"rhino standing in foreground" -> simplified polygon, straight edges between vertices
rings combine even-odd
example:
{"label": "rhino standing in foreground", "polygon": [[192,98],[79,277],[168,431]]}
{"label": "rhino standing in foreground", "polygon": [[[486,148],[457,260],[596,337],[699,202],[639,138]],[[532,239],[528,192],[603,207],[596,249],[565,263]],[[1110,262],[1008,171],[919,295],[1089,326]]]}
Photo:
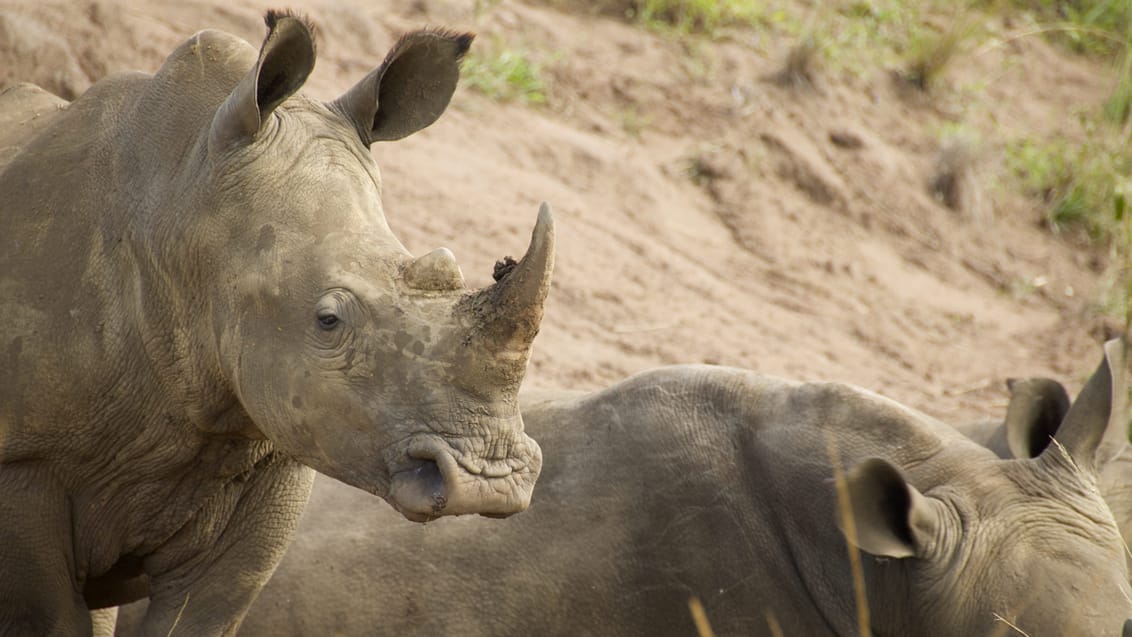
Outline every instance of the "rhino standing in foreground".
{"label": "rhino standing in foreground", "polygon": [[0,352],[0,634],[89,634],[91,610],[151,597],[141,632],[153,635],[230,635],[282,555],[308,497],[315,470],[384,498],[411,521],[470,512],[502,517],[526,509],[542,463],[540,449],[524,432],[516,395],[541,317],[553,260],[553,228],[548,210],[541,211],[527,255],[488,289],[470,293],[449,250],[440,249],[414,260],[392,234],[383,216],[380,175],[368,149],[372,142],[400,139],[436,121],[450,100],[471,35],[432,30],[409,33],[394,46],[383,63],[335,102],[323,104],[296,94],[316,62],[312,27],[296,15],[268,12],[269,32],[260,50],[229,34],[204,30],[178,47],[154,76],[137,73],[110,76],[69,104],[28,84],[0,93]]}
{"label": "rhino standing in foreground", "polygon": [[[1035,459],[1003,460],[945,424],[864,390],[843,385],[788,382],[733,369],[699,366],[666,368],[643,373],[597,393],[582,395],[523,395],[523,418],[546,452],[546,463],[531,510],[502,524],[457,518],[423,526],[406,524],[328,480],[319,480],[294,543],[246,619],[241,635],[604,636],[695,635],[687,601],[698,597],[717,635],[860,636],[846,535],[859,547],[873,636],[1117,636],[1132,612],[1123,546],[1111,513],[1097,494],[1094,455],[1110,419],[1113,389],[1125,387],[1116,343],[1108,344],[1106,357],[1063,420],[1053,444]],[[840,531],[836,468],[843,469],[856,534]]]}

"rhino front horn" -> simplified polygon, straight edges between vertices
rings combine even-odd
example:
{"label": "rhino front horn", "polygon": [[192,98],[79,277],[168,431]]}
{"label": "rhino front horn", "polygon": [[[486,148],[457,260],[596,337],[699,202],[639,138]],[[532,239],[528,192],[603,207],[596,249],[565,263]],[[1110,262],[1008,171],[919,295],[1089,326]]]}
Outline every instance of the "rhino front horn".
{"label": "rhino front horn", "polygon": [[540,207],[537,221],[526,254],[516,263],[507,263],[496,271],[496,283],[479,291],[468,299],[464,309],[472,318],[474,331],[488,349],[497,353],[518,355],[524,363],[542,318],[544,302],[549,290],[554,261],[554,225],[549,206],[545,201]]}

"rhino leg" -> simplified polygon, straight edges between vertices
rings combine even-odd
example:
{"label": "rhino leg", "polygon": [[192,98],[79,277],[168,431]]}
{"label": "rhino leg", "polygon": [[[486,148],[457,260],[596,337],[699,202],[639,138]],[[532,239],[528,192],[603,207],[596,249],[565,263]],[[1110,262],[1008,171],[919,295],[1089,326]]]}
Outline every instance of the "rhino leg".
{"label": "rhino leg", "polygon": [[46,471],[33,462],[0,464],[0,574],[0,626],[7,628],[6,634],[25,635],[73,635],[91,633],[90,617],[80,592],[73,582],[77,581],[71,531],[71,519],[68,501],[63,489],[53,481]]}
{"label": "rhino leg", "polygon": [[244,481],[231,484],[228,496],[218,498],[203,509],[194,520],[158,551],[147,558],[146,568],[150,581],[150,601],[140,632],[144,635],[232,635],[260,590],[267,581],[284,553],[308,499],[314,476],[313,470],[276,455],[271,462],[258,465]]}

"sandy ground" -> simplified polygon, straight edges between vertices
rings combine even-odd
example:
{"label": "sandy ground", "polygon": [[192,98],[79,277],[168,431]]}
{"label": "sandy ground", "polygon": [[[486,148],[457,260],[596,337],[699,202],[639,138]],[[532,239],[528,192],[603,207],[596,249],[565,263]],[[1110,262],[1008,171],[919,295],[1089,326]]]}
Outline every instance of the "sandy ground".
{"label": "sandy ground", "polygon": [[[766,79],[779,69],[791,42],[750,34],[690,43],[562,4],[451,0],[290,2],[319,26],[319,60],[306,91],[332,100],[379,62],[398,33],[428,24],[478,31],[475,50],[521,49],[542,60],[551,95],[547,106],[501,103],[462,87],[439,123],[412,138],[372,149],[384,172],[386,213],[394,230],[414,254],[445,245],[455,252],[471,285],[488,284],[495,259],[523,251],[540,200],[552,203],[560,241],[553,289],[527,381],[541,387],[596,388],[640,370],[669,363],[706,362],[739,366],[790,377],[849,381],[953,420],[1001,413],[1007,376],[1053,375],[1076,389],[1099,360],[1099,342],[1114,329],[1092,310],[1106,256],[1041,228],[1036,203],[994,187],[1003,175],[1002,145],[1008,139],[1071,127],[1075,113],[1103,101],[1108,80],[1098,69],[1029,38],[963,56],[949,70],[944,90],[930,99],[901,87],[885,68],[859,74],[826,72],[814,88],[787,88]],[[153,71],[179,42],[204,27],[231,31],[259,46],[264,6],[247,0],[154,2],[0,0],[0,84],[29,79],[70,98],[107,73],[130,69]],[[980,135],[975,160],[963,174],[959,211],[943,205],[929,190],[941,152],[940,130],[961,125]]]}

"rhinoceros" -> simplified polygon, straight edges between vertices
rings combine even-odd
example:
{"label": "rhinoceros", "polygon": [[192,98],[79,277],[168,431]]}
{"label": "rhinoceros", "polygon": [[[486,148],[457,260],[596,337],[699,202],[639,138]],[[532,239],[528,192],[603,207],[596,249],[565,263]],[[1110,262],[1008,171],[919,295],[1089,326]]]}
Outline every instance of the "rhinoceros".
{"label": "rhinoceros", "polygon": [[[1071,404],[1068,392],[1060,382],[1050,378],[1035,377],[1009,380],[1007,384],[1011,395],[1005,418],[1001,421],[986,420],[956,425],[957,429],[975,441],[989,448],[1002,458],[1035,458],[1045,451],[1052,441]],[[1128,421],[1113,417],[1098,449],[1097,463],[1099,467],[1098,488],[1113,514],[1125,543],[1132,546],[1132,447],[1128,439]],[[1126,395],[1118,392],[1114,397],[1114,413],[1124,413],[1120,401],[1126,400]]]}
{"label": "rhinoceros", "polygon": [[129,73],[107,77],[70,104],[30,85],[18,85],[0,94],[0,352],[0,634],[79,634],[90,631],[89,611],[149,596],[144,634],[230,635],[282,554],[309,494],[315,470],[387,500],[411,521],[472,512],[500,518],[527,508],[542,463],[539,447],[524,431],[516,397],[542,314],[553,262],[553,225],[548,209],[540,211],[527,254],[516,264],[508,260],[490,287],[469,292],[451,251],[439,249],[414,259],[390,231],[381,205],[381,179],[369,145],[404,137],[433,123],[448,106],[471,35],[436,29],[407,33],[379,66],[332,103],[317,102],[298,93],[315,64],[314,32],[306,19],[284,12],[267,13],[268,34],[259,50],[231,34],[203,30],[178,47],[155,74]]}
{"label": "rhinoceros", "polygon": [[[1064,419],[1054,444],[1035,459],[1003,460],[946,424],[870,392],[846,385],[784,381],[742,370],[702,366],[672,367],[645,372],[595,394],[522,394],[524,421],[547,455],[532,509],[499,525],[464,518],[410,526],[335,484],[319,479],[295,541],[245,621],[242,635],[615,636],[695,635],[688,600],[697,598],[717,635],[1032,635],[1119,635],[1132,611],[1123,546],[1111,514],[1096,492],[1095,451],[1110,418],[1112,391],[1125,383],[1112,347]],[[855,591],[865,592],[869,632],[862,632]],[[855,586],[850,555],[859,555],[863,585]]]}

